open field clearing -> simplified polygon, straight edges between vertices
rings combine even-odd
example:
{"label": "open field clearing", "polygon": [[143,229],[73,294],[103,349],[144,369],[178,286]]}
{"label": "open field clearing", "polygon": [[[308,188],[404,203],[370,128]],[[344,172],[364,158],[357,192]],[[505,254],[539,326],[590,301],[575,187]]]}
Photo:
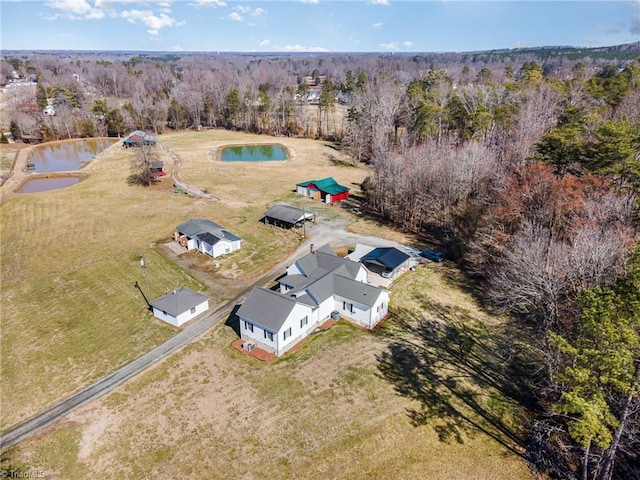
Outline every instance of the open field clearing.
{"label": "open field clearing", "polygon": [[[51,473],[53,478],[175,478],[186,473],[197,478],[314,479],[424,478],[437,479],[533,479],[524,462],[500,441],[517,451],[518,432],[511,432],[510,421],[518,412],[495,388],[485,387],[474,403],[453,402],[442,393],[426,402],[419,391],[406,390],[393,375],[394,369],[409,368],[405,360],[394,356],[401,337],[429,350],[429,346],[401,325],[405,317],[392,318],[379,333],[367,332],[341,322],[325,333],[312,337],[298,352],[269,365],[238,353],[228,346],[236,335],[229,326],[219,325],[207,335],[90,406],[84,407],[37,437],[23,443],[14,457],[35,469]],[[415,293],[442,310],[456,311],[470,327],[482,330],[500,325],[497,319],[490,321],[469,296],[450,284],[449,273],[443,265],[429,265],[407,273],[398,281],[391,301],[402,312],[410,310],[425,320],[449,321],[415,301]],[[462,370],[456,372],[459,388],[478,389],[479,384]],[[421,422],[416,413],[439,407],[441,412]],[[434,373],[453,373],[453,365],[441,365]],[[490,430],[485,421],[490,416],[499,429]],[[482,432],[485,427],[498,441]],[[443,409],[446,403],[457,409]],[[418,362],[411,367],[422,369]],[[408,377],[406,383],[418,378]]]}
{"label": "open field clearing", "polygon": [[10,174],[13,168],[17,154],[19,150],[24,145],[20,144],[4,144],[0,146],[0,177],[1,175],[0,184],[4,182],[5,178]]}
{"label": "open field clearing", "polygon": [[[332,149],[316,141],[280,139],[294,155],[294,161],[265,165],[214,162],[211,157],[213,146],[226,142],[273,142],[274,138],[219,131],[208,131],[161,136],[160,141],[181,156],[183,179],[224,198],[219,202],[174,194],[170,184],[146,188],[127,185],[130,151],[115,144],[82,170],[88,177],[73,187],[34,194],[12,194],[7,183],[2,188],[2,240],[1,265],[2,345],[1,364],[2,428],[5,429],[121,366],[172,336],[175,330],[154,319],[146,310],[144,301],[134,284],[137,280],[145,291],[144,275],[138,262],[142,252],[148,256],[151,293],[153,299],[182,284],[201,291],[205,286],[156,251],[154,246],[169,240],[176,225],[190,218],[208,217],[244,238],[243,248],[224,259],[195,258],[203,269],[223,278],[223,287],[215,289],[207,282],[212,307],[233,295],[238,288],[290,254],[300,243],[299,235],[258,223],[269,202],[290,197],[297,202],[306,202],[292,193],[296,181],[330,175],[343,182],[360,182],[366,175],[366,169],[334,166],[328,157]],[[316,211],[347,218],[351,215],[337,207],[328,207],[306,200]],[[171,158],[164,156],[168,171],[171,167]]]}

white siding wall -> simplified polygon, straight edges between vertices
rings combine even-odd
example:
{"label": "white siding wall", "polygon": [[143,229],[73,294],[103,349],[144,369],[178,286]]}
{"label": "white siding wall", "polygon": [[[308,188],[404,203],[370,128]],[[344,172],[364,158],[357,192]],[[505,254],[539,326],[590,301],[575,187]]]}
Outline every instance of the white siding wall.
{"label": "white siding wall", "polygon": [[[387,314],[389,297],[387,291],[381,291],[373,307],[369,307],[341,296],[335,294],[335,310],[339,310],[340,314],[348,318],[366,328],[373,328],[378,321]],[[353,305],[353,312],[344,309],[345,303]],[[380,304],[381,308],[377,309]]]}
{"label": "white siding wall", "polygon": [[311,196],[308,188],[306,187],[301,186],[297,186],[297,188],[296,190],[298,194],[303,195],[309,197]]}
{"label": "white siding wall", "polygon": [[368,272],[366,268],[362,264],[356,276],[355,280],[360,282],[367,283],[368,283]]}
{"label": "white siding wall", "polygon": [[[265,329],[258,324],[254,323],[243,317],[240,317],[240,330],[242,339],[255,342],[257,346],[275,354],[278,356],[282,355],[310,333],[319,324],[314,319],[313,311],[311,307],[298,304],[293,309],[281,328],[278,332],[273,332],[273,341],[271,341],[264,336]],[[245,322],[253,323],[253,332],[246,328]],[[307,315],[308,321],[306,326],[301,326],[300,322]],[[284,339],[284,332],[291,327],[291,335]]]}
{"label": "white siding wall", "polygon": [[[340,312],[340,314],[346,317],[364,327],[369,328],[371,321],[371,311],[369,307],[338,295],[334,295],[335,300],[334,309]],[[344,302],[353,305],[353,312],[348,310],[349,304],[346,310]]]}
{"label": "white siding wall", "polygon": [[290,265],[287,269],[287,275],[291,275],[296,274],[303,275],[302,269],[299,266],[297,262],[293,263],[295,264]]}
{"label": "white siding wall", "polygon": [[326,300],[320,304],[317,310],[317,321],[322,322],[330,317],[331,313],[335,310],[334,306],[334,302],[333,295]]}
{"label": "white siding wall", "polygon": [[[271,341],[264,336],[265,329],[259,325],[252,322],[243,317],[240,317],[240,330],[242,339],[254,342],[259,347],[269,352],[274,353],[276,352],[276,344],[277,336],[276,332],[273,332],[273,341]],[[246,328],[245,322],[253,324],[253,332]]]}
{"label": "white siding wall", "polygon": [[[276,354],[279,356],[283,354],[308,335],[311,327],[317,326],[312,317],[312,308],[298,303],[294,308],[278,333],[278,351]],[[306,316],[308,319],[308,324],[301,328],[300,320]],[[291,327],[291,335],[285,341],[284,336],[284,332]]]}
{"label": "white siding wall", "polygon": [[153,309],[153,313],[155,317],[172,325],[177,327],[178,325],[179,327],[178,322],[176,317],[172,316],[165,312],[154,307]]}
{"label": "white siding wall", "polygon": [[197,245],[197,240],[194,238],[188,238],[187,246],[188,250],[190,250],[198,248]]}

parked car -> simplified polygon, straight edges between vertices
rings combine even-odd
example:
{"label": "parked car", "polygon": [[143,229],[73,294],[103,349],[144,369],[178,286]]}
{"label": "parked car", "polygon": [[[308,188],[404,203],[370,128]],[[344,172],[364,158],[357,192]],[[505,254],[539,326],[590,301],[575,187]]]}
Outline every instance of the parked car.
{"label": "parked car", "polygon": [[435,262],[441,262],[445,259],[442,253],[434,250],[421,250],[420,252],[420,256],[427,259],[431,260]]}

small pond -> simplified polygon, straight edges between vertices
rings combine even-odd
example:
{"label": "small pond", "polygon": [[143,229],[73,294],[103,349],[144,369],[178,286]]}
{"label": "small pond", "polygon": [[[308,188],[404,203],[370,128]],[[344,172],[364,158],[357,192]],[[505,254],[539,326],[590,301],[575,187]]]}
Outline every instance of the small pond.
{"label": "small pond", "polygon": [[58,189],[74,185],[80,181],[80,177],[76,176],[68,176],[64,177],[44,178],[34,178],[24,183],[17,193],[35,193]]}
{"label": "small pond", "polygon": [[79,170],[84,164],[92,160],[96,155],[112,145],[118,140],[114,138],[112,139],[82,139],[74,141],[52,143],[40,145],[36,147],[28,163],[35,165],[35,171],[39,173],[44,173]]}
{"label": "small pond", "polygon": [[272,161],[276,161],[287,160],[288,158],[286,151],[282,146],[275,144],[267,144],[263,145],[255,145],[233,146],[226,147],[221,150],[220,161],[240,161],[249,162]]}

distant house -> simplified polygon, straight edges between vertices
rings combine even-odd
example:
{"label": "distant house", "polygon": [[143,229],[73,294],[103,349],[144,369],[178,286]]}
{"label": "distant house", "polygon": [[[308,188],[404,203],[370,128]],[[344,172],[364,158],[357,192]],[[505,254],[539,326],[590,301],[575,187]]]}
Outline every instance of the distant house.
{"label": "distant house", "polygon": [[349,188],[338,184],[331,176],[320,180],[311,180],[296,184],[296,192],[301,195],[312,198],[316,200],[321,200],[325,203],[331,204],[345,199],[349,197]]}
{"label": "distant house", "polygon": [[230,253],[241,248],[242,239],[228,231],[223,227],[207,219],[191,219],[175,227],[174,240],[178,242],[188,250],[193,250],[195,249],[212,257],[216,257]]}
{"label": "distant house", "polygon": [[346,257],[352,260],[360,262],[366,266],[368,270],[381,275],[385,277],[393,279],[410,267],[411,256],[404,252],[394,247],[375,247],[359,244],[357,244],[355,250]]}
{"label": "distant house", "polygon": [[363,327],[371,329],[388,314],[389,292],[367,284],[367,270],[362,264],[338,256],[328,245],[317,250],[313,250],[287,268],[287,274],[279,280],[280,287],[279,292],[255,287],[237,312],[239,317],[241,338],[245,341],[280,356],[286,352],[330,317],[341,315]]}
{"label": "distant house", "polygon": [[283,228],[291,228],[301,226],[302,223],[310,220],[315,222],[315,214],[311,212],[286,205],[279,204],[272,207],[265,213],[262,219],[263,223],[277,226]]}
{"label": "distant house", "polygon": [[150,302],[154,316],[174,326],[178,327],[199,315],[209,309],[209,297],[185,287],[181,287],[157,299]]}
{"label": "distant house", "polygon": [[123,146],[128,148],[131,147],[149,146],[156,145],[156,137],[139,130],[133,132],[123,140]]}

